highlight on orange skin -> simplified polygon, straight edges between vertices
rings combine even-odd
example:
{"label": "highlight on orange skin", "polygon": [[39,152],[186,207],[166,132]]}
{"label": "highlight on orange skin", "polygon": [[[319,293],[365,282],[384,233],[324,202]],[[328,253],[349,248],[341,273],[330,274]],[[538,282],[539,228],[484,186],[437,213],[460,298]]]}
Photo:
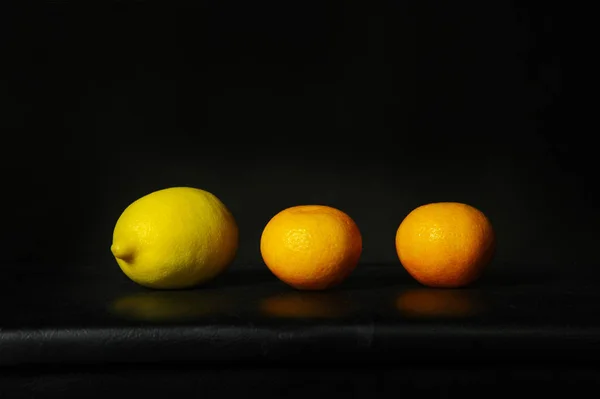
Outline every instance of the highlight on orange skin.
{"label": "highlight on orange skin", "polygon": [[395,243],[400,262],[410,275],[423,285],[434,288],[458,288],[467,286],[477,281],[493,258],[496,246],[495,232],[489,220],[482,212],[471,206],[465,204],[448,202],[423,205],[413,210],[402,222],[397,231]]}
{"label": "highlight on orange skin", "polygon": [[262,233],[260,245],[261,254],[265,263],[272,273],[282,281],[294,288],[301,290],[325,290],[341,284],[356,268],[362,251],[362,238],[356,223],[345,213],[332,207],[320,205],[305,205],[288,208],[280,212],[269,221]]}
{"label": "highlight on orange skin", "polygon": [[480,295],[468,290],[456,290],[440,289],[423,288],[405,291],[396,298],[396,307],[404,317],[419,318],[463,318],[477,315],[485,311],[486,307]]}

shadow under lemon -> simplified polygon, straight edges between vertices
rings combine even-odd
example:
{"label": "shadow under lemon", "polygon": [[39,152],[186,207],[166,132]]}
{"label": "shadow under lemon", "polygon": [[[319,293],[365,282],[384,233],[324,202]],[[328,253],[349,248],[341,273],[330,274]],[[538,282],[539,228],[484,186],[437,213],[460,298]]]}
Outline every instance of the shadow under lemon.
{"label": "shadow under lemon", "polygon": [[396,298],[396,307],[404,317],[430,319],[441,318],[462,318],[476,316],[486,311],[487,307],[481,295],[476,291],[471,290],[439,289],[422,288],[405,291]]}
{"label": "shadow under lemon", "polygon": [[122,318],[138,321],[167,322],[188,321],[200,317],[224,313],[232,309],[233,303],[231,296],[215,292],[193,291],[153,291],[151,292],[144,292],[123,296],[116,299],[109,305],[109,312]]}
{"label": "shadow under lemon", "polygon": [[306,292],[302,291],[274,295],[262,300],[259,305],[261,313],[270,317],[293,318],[301,319],[304,318],[318,318],[323,319],[343,317],[351,313],[354,309],[353,303],[345,296],[337,293],[321,292]]}

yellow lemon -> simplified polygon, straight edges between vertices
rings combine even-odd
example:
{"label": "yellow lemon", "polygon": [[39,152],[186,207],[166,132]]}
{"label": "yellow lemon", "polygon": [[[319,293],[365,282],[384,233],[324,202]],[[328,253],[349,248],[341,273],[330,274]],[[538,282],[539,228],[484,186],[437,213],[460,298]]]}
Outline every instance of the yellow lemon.
{"label": "yellow lemon", "polygon": [[225,270],[235,257],[238,245],[238,228],[234,218],[224,204],[215,195],[203,190],[186,187],[173,187],[151,193],[135,201],[126,208],[119,218],[114,229],[111,250],[120,268],[130,279],[143,286],[159,289],[175,289],[188,288],[209,281]]}

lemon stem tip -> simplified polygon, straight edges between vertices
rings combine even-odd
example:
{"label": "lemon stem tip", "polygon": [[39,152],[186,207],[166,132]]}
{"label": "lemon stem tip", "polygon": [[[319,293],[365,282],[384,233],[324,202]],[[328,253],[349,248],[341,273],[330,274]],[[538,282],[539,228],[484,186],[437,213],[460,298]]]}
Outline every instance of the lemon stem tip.
{"label": "lemon stem tip", "polygon": [[113,244],[111,247],[111,251],[115,257],[115,258],[128,262],[132,260],[133,256],[133,251],[129,248],[117,244]]}

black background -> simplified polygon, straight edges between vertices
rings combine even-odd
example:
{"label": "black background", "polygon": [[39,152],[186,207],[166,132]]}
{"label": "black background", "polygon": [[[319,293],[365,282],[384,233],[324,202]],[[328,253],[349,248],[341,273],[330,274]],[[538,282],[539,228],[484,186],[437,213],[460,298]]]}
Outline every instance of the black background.
{"label": "black background", "polygon": [[[598,370],[575,368],[597,356],[597,282],[587,271],[597,269],[600,214],[594,197],[597,151],[588,136],[596,132],[593,54],[594,12],[564,3],[506,0],[450,2],[422,1],[215,1],[53,2],[0,2],[0,170],[2,174],[0,236],[2,296],[0,395],[98,397],[125,390],[153,397],[175,392],[259,392],[264,397],[304,397],[308,394],[342,392],[394,398],[402,390],[447,397],[475,387],[493,398],[526,386],[539,392],[570,393],[599,384]],[[155,293],[134,285],[120,272],[109,250],[115,221],[128,204],[151,191],[181,184],[213,191],[232,210],[240,227],[241,239],[235,274],[206,290]],[[277,319],[260,313],[259,302],[272,297],[301,297],[269,275],[243,271],[262,264],[258,239],[268,219],[285,207],[311,203],[329,204],[345,211],[355,219],[364,237],[363,266],[340,291],[302,298],[323,309],[344,303],[350,315],[339,320]],[[398,223],[415,207],[433,201],[462,201],[478,207],[492,219],[499,240],[493,268],[501,273],[485,280],[482,290],[422,291],[402,274],[393,244]],[[432,300],[457,297],[490,308],[474,319],[416,320],[398,312],[395,301],[413,290],[430,294]],[[115,302],[133,295],[144,310],[146,303],[188,308],[199,299],[217,313],[176,323],[130,320],[106,311]],[[308,358],[310,368],[296,370],[255,361],[279,358],[298,368]],[[544,278],[543,269],[560,270],[560,278]],[[350,368],[327,369],[327,358]],[[398,269],[366,266],[377,263],[398,264]],[[473,368],[458,364],[471,356]],[[533,368],[523,362],[526,358],[542,365]],[[19,278],[28,273],[43,274],[34,278]],[[169,359],[183,362],[169,368]]]}
{"label": "black background", "polygon": [[128,203],[154,190],[184,184],[212,191],[234,212],[242,234],[236,266],[260,265],[259,240],[262,229],[272,215],[289,206],[312,203],[333,205],[349,213],[360,226],[364,240],[363,263],[397,263],[393,237],[401,220],[414,207],[431,201],[461,201],[477,206],[493,220],[499,242],[494,268],[521,270],[537,266],[573,269],[596,265],[599,215],[590,193],[594,161],[585,135],[589,130],[573,123],[566,70],[573,49],[567,10],[549,5],[501,1],[448,3],[431,1],[399,2],[308,1],[303,2],[179,1],[118,3],[45,2],[35,6],[7,7],[0,13],[1,45],[0,116],[4,204],[1,241],[4,273],[31,271],[74,274],[93,270],[120,275],[109,250],[113,225]]}

